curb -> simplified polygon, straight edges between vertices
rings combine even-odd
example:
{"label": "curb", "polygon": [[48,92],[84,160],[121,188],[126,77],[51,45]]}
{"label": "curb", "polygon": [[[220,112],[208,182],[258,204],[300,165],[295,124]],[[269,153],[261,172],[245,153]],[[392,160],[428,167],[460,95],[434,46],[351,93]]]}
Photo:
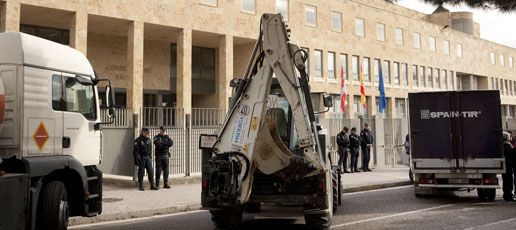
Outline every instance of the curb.
{"label": "curb", "polygon": [[411,181],[407,180],[408,181],[403,181],[387,183],[382,184],[368,185],[355,187],[351,187],[343,188],[342,192],[345,193],[350,193],[366,191],[376,190],[380,189],[397,187],[409,185],[413,184]]}
{"label": "curb", "polygon": [[[83,225],[111,221],[122,220],[146,217],[157,215],[162,215],[183,212],[199,210],[202,206],[199,204],[191,204],[189,205],[181,206],[164,208],[147,210],[133,211],[125,213],[121,213],[105,214],[90,218],[86,217],[76,217],[70,218],[69,226]],[[409,181],[401,181],[395,182],[381,184],[361,186],[344,188],[342,193],[349,193],[367,191],[376,190],[386,188],[390,188],[403,186],[413,184]],[[129,184],[126,180],[113,180],[109,182]],[[189,180],[194,181],[199,180],[200,184],[200,177],[193,177]],[[133,187],[136,185],[130,180],[130,186]]]}
{"label": "curb", "polygon": [[[126,176],[122,176],[106,174],[103,177],[103,184],[112,185],[116,185],[121,187],[130,188],[137,188],[139,184],[135,181],[133,181],[132,177]],[[170,185],[193,184],[200,184],[202,180],[200,176],[191,176],[189,177],[179,177],[169,178],[169,183]],[[145,187],[149,187],[150,185],[148,180],[144,179],[143,183]],[[163,182],[159,183],[163,185]]]}
{"label": "curb", "polygon": [[193,204],[189,205],[165,208],[146,210],[132,211],[125,213],[101,214],[101,215],[89,218],[87,217],[76,217],[70,218],[69,222],[69,226],[74,226],[81,225],[98,223],[110,221],[122,220],[138,218],[147,217],[158,215],[170,214],[184,212],[199,210],[202,206],[199,204]]}

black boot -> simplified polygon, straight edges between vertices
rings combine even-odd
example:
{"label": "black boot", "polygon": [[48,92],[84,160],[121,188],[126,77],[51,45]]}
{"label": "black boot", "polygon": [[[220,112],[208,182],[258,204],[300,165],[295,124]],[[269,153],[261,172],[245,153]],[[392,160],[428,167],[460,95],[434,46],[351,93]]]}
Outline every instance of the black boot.
{"label": "black boot", "polygon": [[144,191],[145,190],[142,184],[143,183],[139,183],[139,189],[140,191]]}
{"label": "black boot", "polygon": [[171,188],[168,183],[165,183],[164,186],[165,189],[170,189]]}
{"label": "black boot", "polygon": [[159,189],[155,186],[153,181],[149,181],[150,183],[150,190],[157,190]]}
{"label": "black boot", "polygon": [[156,180],[155,187],[158,188],[159,188],[159,180],[160,179]]}

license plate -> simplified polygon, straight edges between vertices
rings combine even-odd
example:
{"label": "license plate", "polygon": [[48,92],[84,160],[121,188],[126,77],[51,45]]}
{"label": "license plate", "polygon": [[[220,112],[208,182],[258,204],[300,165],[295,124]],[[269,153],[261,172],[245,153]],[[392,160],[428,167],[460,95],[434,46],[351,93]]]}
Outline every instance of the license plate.
{"label": "license plate", "polygon": [[467,184],[469,183],[469,179],[459,178],[450,178],[452,179],[448,179],[449,184]]}

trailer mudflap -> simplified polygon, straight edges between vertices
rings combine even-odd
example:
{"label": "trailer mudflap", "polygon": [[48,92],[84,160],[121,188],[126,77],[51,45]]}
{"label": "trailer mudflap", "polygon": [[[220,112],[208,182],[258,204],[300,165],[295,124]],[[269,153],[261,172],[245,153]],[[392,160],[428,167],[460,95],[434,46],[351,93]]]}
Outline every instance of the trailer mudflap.
{"label": "trailer mudflap", "polygon": [[0,229],[4,230],[27,229],[29,209],[29,184],[30,180],[27,174],[8,174],[0,177],[0,202],[3,206],[0,210]]}

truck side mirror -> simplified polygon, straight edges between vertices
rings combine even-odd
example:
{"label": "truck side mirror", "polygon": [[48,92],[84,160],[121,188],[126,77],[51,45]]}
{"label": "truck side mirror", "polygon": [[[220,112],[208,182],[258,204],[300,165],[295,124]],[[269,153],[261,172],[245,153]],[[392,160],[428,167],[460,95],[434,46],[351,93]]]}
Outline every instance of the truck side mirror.
{"label": "truck side mirror", "polygon": [[333,107],[333,105],[332,96],[329,94],[325,93],[323,96],[323,101],[324,107]]}
{"label": "truck side mirror", "polygon": [[106,102],[108,110],[108,114],[109,118],[114,118],[116,115],[114,111],[115,100],[114,91],[111,85],[110,84],[106,86],[106,93],[105,97],[107,102]]}

